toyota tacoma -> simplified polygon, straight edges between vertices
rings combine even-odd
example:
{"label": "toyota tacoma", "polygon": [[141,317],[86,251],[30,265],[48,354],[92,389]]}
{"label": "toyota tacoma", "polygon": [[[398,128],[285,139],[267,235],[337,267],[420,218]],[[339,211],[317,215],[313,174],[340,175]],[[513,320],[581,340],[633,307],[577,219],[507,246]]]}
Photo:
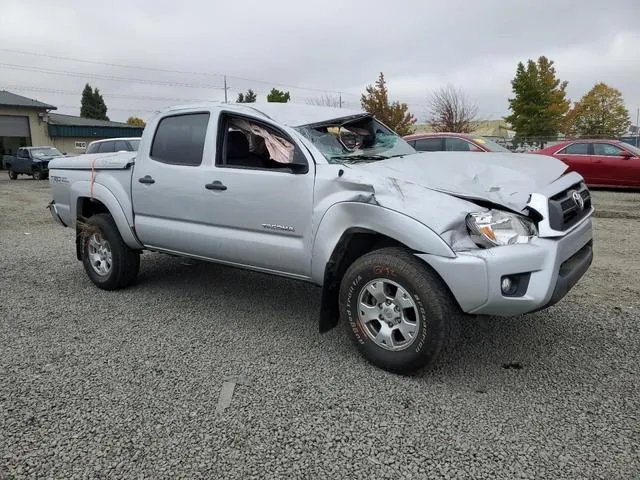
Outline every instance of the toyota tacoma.
{"label": "toyota tacoma", "polygon": [[552,157],[499,152],[479,156],[466,152],[419,153],[383,123],[366,112],[308,105],[203,103],[169,108],[156,114],[146,125],[137,152],[55,159],[49,163],[51,198],[49,208],[55,221],[76,231],[76,254],[90,280],[101,289],[112,291],[135,283],[143,250],[204,260],[313,283],[323,290],[318,327],[323,333],[342,323],[367,361],[392,372],[411,372],[433,363],[451,337],[451,327],[465,315],[517,316],[546,308],[561,300],[587,270],[592,262],[592,200],[582,177]]}

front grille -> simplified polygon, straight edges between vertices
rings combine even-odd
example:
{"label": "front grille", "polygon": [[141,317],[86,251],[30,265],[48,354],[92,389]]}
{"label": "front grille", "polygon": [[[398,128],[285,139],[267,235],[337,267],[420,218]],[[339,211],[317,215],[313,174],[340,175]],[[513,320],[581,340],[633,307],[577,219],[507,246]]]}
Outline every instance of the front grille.
{"label": "front grille", "polygon": [[[580,182],[561,192],[550,198],[548,202],[549,212],[549,223],[551,228],[560,231],[564,231],[579,223],[582,219],[586,217],[591,209],[591,196],[584,182]],[[574,198],[574,193],[578,193],[584,202],[582,207]]]}

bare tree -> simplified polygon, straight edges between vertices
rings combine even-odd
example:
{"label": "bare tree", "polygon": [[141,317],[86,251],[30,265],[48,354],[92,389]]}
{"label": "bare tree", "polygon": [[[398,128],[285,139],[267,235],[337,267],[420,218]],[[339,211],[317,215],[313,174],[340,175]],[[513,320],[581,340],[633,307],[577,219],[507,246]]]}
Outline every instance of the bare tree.
{"label": "bare tree", "polygon": [[439,89],[432,93],[428,100],[428,109],[430,116],[430,122],[434,131],[441,132],[470,133],[473,129],[477,121],[478,109],[476,104],[470,101],[462,89],[455,89],[452,85],[448,85]]}
{"label": "bare tree", "polygon": [[341,99],[339,96],[324,94],[323,96],[314,98],[310,98],[306,99],[306,103],[310,105],[324,106],[333,107],[341,107],[342,105]]}

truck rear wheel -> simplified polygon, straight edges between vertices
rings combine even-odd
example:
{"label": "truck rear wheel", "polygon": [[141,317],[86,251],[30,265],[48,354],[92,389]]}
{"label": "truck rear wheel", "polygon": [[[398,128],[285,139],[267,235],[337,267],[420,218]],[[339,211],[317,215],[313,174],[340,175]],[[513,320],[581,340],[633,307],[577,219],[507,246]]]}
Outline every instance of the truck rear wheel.
{"label": "truck rear wheel", "polygon": [[339,303],[341,316],[345,322],[348,331],[363,356],[373,364],[383,369],[398,373],[411,373],[434,362],[447,342],[454,339],[452,335],[456,330],[452,328],[460,319],[461,311],[442,280],[425,264],[407,250],[393,247],[377,250],[359,257],[347,270],[341,281]]}
{"label": "truck rear wheel", "polygon": [[16,180],[18,178],[18,174],[10,168],[9,169],[8,174],[10,179],[12,180]]}
{"label": "truck rear wheel", "polygon": [[88,219],[87,223],[83,227],[83,265],[88,276],[97,287],[106,290],[113,290],[126,287],[134,283],[138,274],[140,262],[139,252],[129,248],[124,242],[111,215],[107,214],[96,214]]}

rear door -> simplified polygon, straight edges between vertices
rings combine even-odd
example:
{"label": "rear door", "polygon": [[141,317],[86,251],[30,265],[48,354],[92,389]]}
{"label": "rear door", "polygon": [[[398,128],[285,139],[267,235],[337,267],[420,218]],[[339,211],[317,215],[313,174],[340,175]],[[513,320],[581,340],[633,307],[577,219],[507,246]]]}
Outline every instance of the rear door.
{"label": "rear door", "polygon": [[203,161],[204,156],[212,154],[212,144],[206,150],[207,134],[211,115],[209,111],[188,111],[162,117],[156,124],[150,126],[155,133],[150,145],[145,145],[139,152],[133,172],[132,185],[132,199],[136,232],[142,243],[149,248],[172,251],[208,258],[215,247],[208,219],[212,206],[208,199],[207,191],[202,187],[205,182],[207,166]]}
{"label": "rear door", "polygon": [[609,143],[604,142],[592,144],[593,150],[594,174],[598,184],[609,186],[640,186],[640,160],[634,153],[632,157],[625,157],[623,154],[626,150],[616,145]]}
{"label": "rear door", "polygon": [[593,184],[597,184],[594,174],[594,166],[589,142],[575,142],[563,148],[554,155],[569,166],[569,171],[575,171],[584,177],[585,181],[588,185]]}

